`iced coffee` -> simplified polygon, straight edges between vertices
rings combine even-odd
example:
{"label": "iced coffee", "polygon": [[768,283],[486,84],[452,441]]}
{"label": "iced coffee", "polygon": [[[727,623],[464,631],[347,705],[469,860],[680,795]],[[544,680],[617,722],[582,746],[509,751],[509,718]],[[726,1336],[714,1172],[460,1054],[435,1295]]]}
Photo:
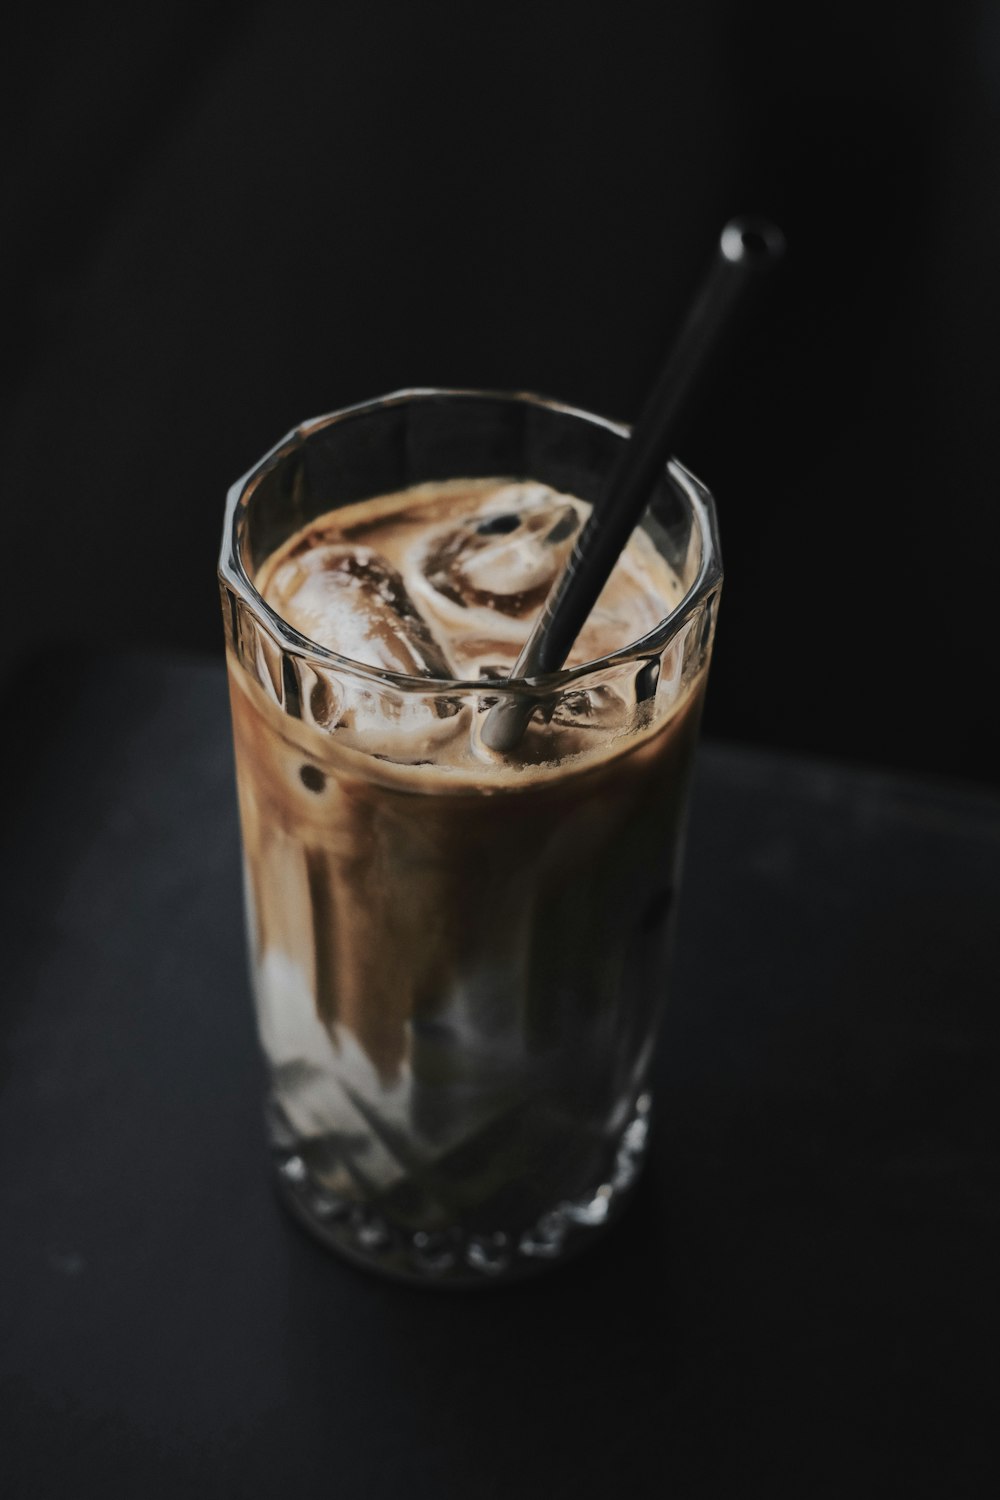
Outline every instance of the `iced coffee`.
{"label": "iced coffee", "polygon": [[[255,476],[239,492],[243,530],[223,577],[254,995],[271,1084],[270,1131],[285,1200],[329,1244],[358,1260],[415,1280],[472,1281],[515,1276],[556,1259],[615,1217],[639,1169],[649,1119],[649,1062],[666,990],[680,839],[719,579],[712,538],[694,486],[671,526],[637,528],[561,673],[532,684],[507,681],[524,640],[590,509],[582,490],[600,477],[548,459],[526,472],[523,450],[505,472],[424,475],[410,462],[397,489],[373,488],[356,463],[337,472],[335,418],[293,436],[286,455],[258,474],[265,517],[250,540]],[[492,705],[516,692],[532,706],[521,741],[500,754],[481,733]],[[330,465],[308,468],[309,437],[323,436]],[[559,435],[572,445],[582,416],[558,412]],[[455,396],[450,400],[457,429],[472,412]],[[419,426],[421,393],[406,419]]]}

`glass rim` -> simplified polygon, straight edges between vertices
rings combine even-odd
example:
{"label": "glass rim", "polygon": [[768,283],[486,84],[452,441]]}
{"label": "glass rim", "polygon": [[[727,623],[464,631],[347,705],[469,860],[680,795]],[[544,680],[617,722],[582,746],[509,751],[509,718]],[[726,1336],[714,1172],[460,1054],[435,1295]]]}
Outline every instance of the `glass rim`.
{"label": "glass rim", "polygon": [[326,647],[297,631],[259,594],[242,561],[238,529],[241,516],[260,480],[317,432],[356,416],[422,400],[510,402],[558,412],[627,441],[632,427],[575,406],[531,392],[439,387],[407,387],[303,421],[292,429],[232,485],[227,492],[218,574],[221,581],[247,605],[283,651],[309,664],[350,674],[403,692],[429,694],[507,693],[540,697],[621,664],[660,654],[721,583],[722,571],[717,519],[712,495],[699,479],[672,457],[663,470],[688,505],[701,534],[702,552],[698,573],[678,604],[648,632],[622,647],[580,665],[525,678],[442,678],[399,673],[356,660]]}

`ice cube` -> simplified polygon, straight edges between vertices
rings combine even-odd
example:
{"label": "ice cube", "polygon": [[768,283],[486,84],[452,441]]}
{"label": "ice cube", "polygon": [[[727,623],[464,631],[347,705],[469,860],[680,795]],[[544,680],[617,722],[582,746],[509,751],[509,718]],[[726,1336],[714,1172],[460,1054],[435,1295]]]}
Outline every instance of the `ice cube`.
{"label": "ice cube", "polygon": [[313,641],[351,659],[407,675],[448,678],[453,674],[442,650],[410,596],[399,572],[384,558],[370,548],[330,542],[292,554],[277,567],[265,588],[266,601],[292,626]]}
{"label": "ice cube", "polygon": [[510,485],[492,495],[489,507],[434,540],[423,562],[423,572],[433,590],[461,607],[483,607],[519,618],[537,609],[545,599],[570,550],[581,521],[581,513],[571,502],[542,485]]}
{"label": "ice cube", "polygon": [[609,684],[599,684],[590,688],[566,690],[560,697],[552,714],[552,722],[561,726],[591,731],[595,730],[605,734],[620,732],[629,726],[631,709],[619,691]]}

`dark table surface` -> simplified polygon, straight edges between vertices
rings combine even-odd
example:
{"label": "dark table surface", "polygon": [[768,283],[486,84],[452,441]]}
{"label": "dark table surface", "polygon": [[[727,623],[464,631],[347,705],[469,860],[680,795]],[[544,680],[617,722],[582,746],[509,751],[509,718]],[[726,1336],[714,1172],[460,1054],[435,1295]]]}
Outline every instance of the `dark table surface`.
{"label": "dark table surface", "polygon": [[625,1219],[584,1257],[531,1284],[467,1294],[396,1287],[334,1260],[287,1220],[270,1192],[260,1111],[262,1081],[245,978],[237,828],[223,672],[213,663],[140,656],[44,662],[22,683],[14,711],[28,784],[8,813],[4,856],[7,974],[0,1021],[0,1491],[7,1496],[499,1496],[986,1495],[996,1407],[998,1163],[996,1120],[1000,954],[1000,803],[985,795],[710,744],[701,756],[691,827],[675,987],[659,1054],[659,1115],[648,1171]]}

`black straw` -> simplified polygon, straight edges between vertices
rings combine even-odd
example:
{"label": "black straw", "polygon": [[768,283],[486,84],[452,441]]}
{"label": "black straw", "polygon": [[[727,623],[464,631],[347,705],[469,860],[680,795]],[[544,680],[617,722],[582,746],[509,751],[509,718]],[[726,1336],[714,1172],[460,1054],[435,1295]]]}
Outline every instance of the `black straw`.
{"label": "black straw", "polygon": [[[730,221],[722,231],[714,261],[678,337],[654,385],[602,496],[594,507],[511,673],[511,681],[559,671],[645,508],[655,484],[671,454],[679,419],[748,289],[760,271],[774,264],[784,251],[784,238],[776,227],[762,219],[740,218]],[[488,748],[507,753],[519,743],[534,705],[528,698],[506,698],[497,703],[484,720],[482,738]]]}

